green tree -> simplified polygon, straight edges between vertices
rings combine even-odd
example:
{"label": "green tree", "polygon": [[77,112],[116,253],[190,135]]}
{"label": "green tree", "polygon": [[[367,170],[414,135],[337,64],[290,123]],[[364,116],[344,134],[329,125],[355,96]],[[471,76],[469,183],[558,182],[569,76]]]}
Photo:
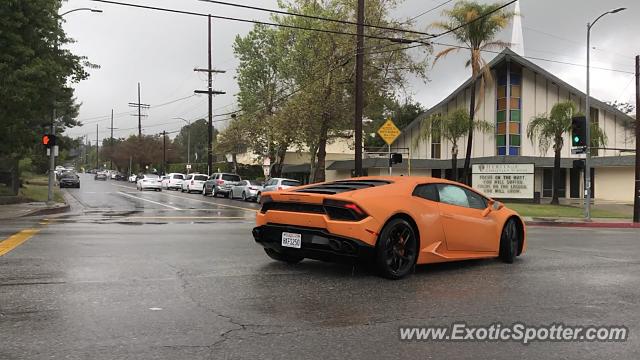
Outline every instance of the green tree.
{"label": "green tree", "polygon": [[[336,138],[342,137],[353,128],[355,82],[355,46],[353,38],[311,31],[288,29],[281,29],[286,46],[288,72],[299,91],[295,96],[291,113],[298,114],[297,119],[302,119],[300,126],[305,144],[311,155],[311,182],[325,181],[326,145]],[[402,46],[396,46],[387,40],[367,39],[364,68],[365,116],[371,118],[379,117],[387,100],[394,97],[396,92],[406,83],[406,75],[411,73],[424,78],[425,70],[423,62],[414,60]],[[357,3],[349,0],[337,0],[324,2],[296,0],[284,4],[284,8],[289,11],[313,16],[344,19],[355,21]],[[396,1],[372,0],[367,2],[365,18],[369,24],[381,26],[401,26],[390,18],[389,14],[395,5]],[[275,17],[280,24],[336,31],[345,31],[345,24],[298,17]],[[355,26],[346,26],[348,30],[355,32]],[[423,48],[427,53],[430,48]]]}
{"label": "green tree", "polygon": [[0,154],[8,154],[12,156],[23,156],[31,150],[41,152],[42,148],[34,149],[31,145],[38,142],[40,136],[51,124],[54,105],[59,119],[57,125],[59,130],[76,125],[75,118],[78,112],[78,106],[73,96],[72,84],[88,77],[85,66],[89,65],[83,57],[75,55],[63,46],[72,42],[63,31],[58,13],[63,0],[41,0],[19,1],[12,0],[0,2],[0,69],[0,130]]}
{"label": "green tree", "polygon": [[[195,163],[196,162],[206,162],[208,149],[208,119],[199,119],[190,123],[192,125],[186,125],[181,128],[173,143],[176,148],[175,151],[179,153],[184,162],[187,162],[187,149],[189,142],[191,147],[190,150],[191,162]],[[219,131],[214,126],[213,133],[213,145],[215,148],[216,139]],[[189,140],[189,133],[190,134],[190,142]],[[196,153],[197,155],[197,161],[196,160]]]}
{"label": "green tree", "polygon": [[427,141],[432,138],[438,138],[443,139],[451,143],[452,163],[452,180],[458,181],[457,164],[458,146],[459,140],[465,136],[471,128],[485,132],[491,131],[494,127],[489,123],[482,120],[471,121],[468,113],[464,108],[459,108],[445,115],[436,114],[422,120],[420,124],[419,136],[414,141],[413,146],[417,147],[421,139]]}
{"label": "green tree", "polygon": [[[546,153],[549,148],[553,146],[554,154],[553,181],[553,191],[551,204],[559,204],[560,173],[561,153],[564,143],[563,135],[571,130],[572,117],[578,115],[576,105],[570,101],[557,103],[553,106],[549,114],[540,114],[532,118],[527,128],[527,136],[530,140],[532,144],[538,144],[541,153]],[[591,144],[595,147],[606,144],[607,138],[604,132],[599,127],[595,122],[591,124]]]}
{"label": "green tree", "polygon": [[224,157],[228,154],[230,154],[232,158],[233,172],[237,174],[238,168],[237,155],[247,151],[247,143],[245,123],[235,118],[230,123],[217,137],[217,141],[216,152]]}
{"label": "green tree", "polygon": [[[510,45],[506,42],[495,40],[496,35],[507,26],[514,13],[503,10],[495,11],[503,4],[481,4],[474,1],[461,0],[457,2],[452,9],[444,10],[443,14],[449,18],[445,21],[436,22],[431,26],[446,31],[451,31],[456,40],[470,50],[470,57],[464,66],[471,67],[473,80],[470,89],[469,121],[473,121],[476,110],[480,103],[476,104],[476,88],[478,84],[480,93],[479,99],[483,99],[486,84],[493,82],[491,72],[481,54],[485,50],[502,50]],[[469,182],[469,176],[470,162],[472,151],[474,129],[471,125],[468,129],[466,152],[462,178],[464,182]],[[460,51],[461,47],[448,47],[436,54],[434,63],[451,53]]]}

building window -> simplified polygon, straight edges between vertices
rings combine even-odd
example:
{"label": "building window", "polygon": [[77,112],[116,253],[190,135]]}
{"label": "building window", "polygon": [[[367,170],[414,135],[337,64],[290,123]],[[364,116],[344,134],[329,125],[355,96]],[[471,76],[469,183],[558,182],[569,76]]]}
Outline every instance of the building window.
{"label": "building window", "polygon": [[432,126],[434,127],[431,139],[431,158],[436,159],[441,159],[441,122],[439,114],[433,121]]}
{"label": "building window", "polygon": [[507,155],[512,156],[521,155],[520,149],[521,145],[521,115],[522,101],[521,97],[522,89],[522,69],[519,64],[511,63],[505,63],[505,65],[497,70],[497,76],[498,80],[497,87],[496,120],[496,146],[497,154],[501,156]]}

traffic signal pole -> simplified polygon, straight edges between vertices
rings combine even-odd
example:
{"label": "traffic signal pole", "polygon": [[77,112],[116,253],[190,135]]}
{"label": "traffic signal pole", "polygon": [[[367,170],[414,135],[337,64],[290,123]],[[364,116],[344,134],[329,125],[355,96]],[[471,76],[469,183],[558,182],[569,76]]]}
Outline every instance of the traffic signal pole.
{"label": "traffic signal pole", "polygon": [[636,95],[636,103],[635,138],[635,172],[634,205],[633,223],[640,223],[640,55],[635,57]]}
{"label": "traffic signal pole", "polygon": [[354,122],[355,148],[354,171],[355,178],[363,175],[362,156],[362,133],[363,99],[363,79],[364,57],[364,28],[365,0],[358,0],[357,17],[357,41],[356,63],[355,96],[355,115]]}
{"label": "traffic signal pole", "polygon": [[[50,161],[48,183],[48,189],[47,204],[54,204],[53,188],[55,183],[55,146],[49,147],[50,155]],[[56,117],[57,116],[55,106],[54,106],[52,115],[51,134],[55,136],[56,129],[55,125]]]}

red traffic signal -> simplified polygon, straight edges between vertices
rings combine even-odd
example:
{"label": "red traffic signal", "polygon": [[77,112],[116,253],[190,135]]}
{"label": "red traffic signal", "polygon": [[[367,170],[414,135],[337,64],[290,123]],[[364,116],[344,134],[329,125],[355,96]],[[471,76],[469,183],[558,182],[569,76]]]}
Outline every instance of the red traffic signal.
{"label": "red traffic signal", "polygon": [[55,145],[56,141],[56,135],[46,134],[42,136],[42,139],[41,143],[46,147],[51,147]]}

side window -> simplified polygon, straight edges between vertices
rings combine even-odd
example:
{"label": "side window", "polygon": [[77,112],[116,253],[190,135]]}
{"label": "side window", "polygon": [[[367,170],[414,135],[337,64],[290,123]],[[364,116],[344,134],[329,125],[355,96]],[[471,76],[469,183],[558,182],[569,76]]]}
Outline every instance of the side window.
{"label": "side window", "polygon": [[467,195],[469,204],[469,207],[476,209],[480,209],[482,210],[486,208],[487,207],[487,203],[485,198],[478,194],[474,192],[467,189],[464,189]]}
{"label": "side window", "polygon": [[425,184],[421,185],[418,185],[413,192],[413,196],[420,197],[431,201],[438,202],[439,200],[438,192],[436,184]]}
{"label": "side window", "polygon": [[458,206],[466,207],[470,207],[468,198],[466,193],[464,189],[458,186],[447,184],[438,184],[437,186],[440,202],[447,204]]}

